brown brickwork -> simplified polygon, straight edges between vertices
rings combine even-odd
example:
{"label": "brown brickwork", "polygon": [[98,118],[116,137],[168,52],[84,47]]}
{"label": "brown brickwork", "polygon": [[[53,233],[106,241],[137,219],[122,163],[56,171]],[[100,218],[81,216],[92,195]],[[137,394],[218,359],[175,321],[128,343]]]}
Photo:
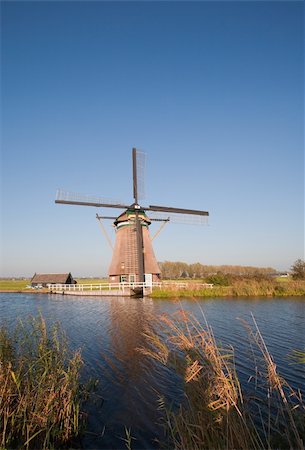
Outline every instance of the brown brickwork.
{"label": "brown brickwork", "polygon": [[[138,267],[138,260],[136,238],[136,228],[133,214],[127,210],[127,211],[119,216],[114,223],[116,227],[116,240],[111,263],[109,269],[109,274],[110,282],[119,282],[121,277],[121,276],[127,275],[127,281],[131,281],[129,275],[136,275],[136,279],[133,281],[137,281]],[[152,274],[153,281],[158,281],[160,278],[160,269],[156,260],[152,245],[148,227],[150,222],[146,215],[144,213],[140,215],[142,227],[144,255],[144,272],[147,274]]]}

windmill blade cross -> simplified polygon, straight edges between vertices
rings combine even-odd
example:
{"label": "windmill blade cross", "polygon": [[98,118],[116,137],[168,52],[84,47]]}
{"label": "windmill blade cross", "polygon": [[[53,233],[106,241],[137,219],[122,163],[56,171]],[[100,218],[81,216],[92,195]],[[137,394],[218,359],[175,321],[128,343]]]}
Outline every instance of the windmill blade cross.
{"label": "windmill blade cross", "polygon": [[186,214],[202,216],[209,216],[209,214],[207,211],[195,210],[180,208],[151,205],[147,208],[144,208],[147,210],[159,212],[163,212],[179,214]]}
{"label": "windmill blade cross", "polygon": [[[135,208],[139,208],[139,198],[143,198],[144,194],[144,177],[145,157],[145,153],[138,151],[135,147],[132,150],[133,180],[133,193],[135,205]],[[138,260],[138,276],[140,282],[144,282],[144,277],[145,269],[144,264],[143,241],[143,237],[142,226],[140,222],[138,209],[135,209],[136,238],[136,244]]]}
{"label": "windmill blade cross", "polygon": [[140,151],[133,147],[132,152],[133,177],[133,193],[135,204],[138,204],[139,200],[144,198],[145,194],[145,183],[144,176],[146,156],[145,153]]}
{"label": "windmill blade cross", "polygon": [[58,189],[56,198],[55,203],[77,205],[85,206],[102,207],[117,208],[121,209],[125,209],[129,207],[128,205],[121,204],[119,201],[86,195],[59,190]]}
{"label": "windmill blade cross", "polygon": [[149,219],[153,222],[161,221],[179,224],[198,225],[205,225],[208,220],[208,215],[203,215],[175,213],[167,213],[166,216],[163,212],[153,211],[149,211]]}

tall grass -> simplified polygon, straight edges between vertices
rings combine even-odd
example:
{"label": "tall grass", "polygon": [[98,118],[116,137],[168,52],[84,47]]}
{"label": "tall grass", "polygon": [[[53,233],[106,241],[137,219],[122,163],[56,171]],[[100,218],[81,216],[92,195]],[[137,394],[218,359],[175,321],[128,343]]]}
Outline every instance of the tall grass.
{"label": "tall grass", "polygon": [[35,448],[44,449],[57,448],[68,445],[79,434],[82,421],[82,416],[80,408],[83,392],[80,385],[79,376],[82,360],[79,351],[70,354],[63,334],[56,325],[48,332],[45,321],[41,317],[37,319],[33,318],[25,323],[20,322],[13,334],[3,327],[0,330],[0,448]]}
{"label": "tall grass", "polygon": [[172,286],[166,285],[166,287],[154,288],[151,296],[155,298],[176,298],[187,297],[191,298],[196,297],[235,297],[239,296],[244,297],[262,296],[267,297],[272,297],[276,296],[280,297],[291,296],[305,296],[305,281],[291,281],[284,283],[280,281],[272,280],[261,280],[243,279],[235,280],[228,286],[218,286],[214,285],[213,288],[204,288],[199,283],[189,282],[185,283],[185,287],[177,289],[177,287],[174,283]]}
{"label": "tall grass", "polygon": [[[162,398],[159,405],[164,409],[166,417],[165,424],[167,439],[165,447],[181,450],[224,449],[247,449],[277,448],[304,449],[305,425],[305,407],[300,395],[292,390],[277,372],[276,366],[266,347],[257,327],[251,332],[252,338],[258,347],[266,369],[260,373],[259,385],[264,397],[255,396],[250,399],[244,395],[235,369],[233,348],[220,349],[216,344],[212,331],[207,323],[203,326],[194,318],[182,311],[174,317],[162,316],[161,320],[163,337],[153,333],[145,334],[149,344],[148,348],[141,348],[141,352],[155,359],[180,375],[184,385],[185,400],[177,409],[169,409]],[[262,408],[261,402],[266,403]]]}

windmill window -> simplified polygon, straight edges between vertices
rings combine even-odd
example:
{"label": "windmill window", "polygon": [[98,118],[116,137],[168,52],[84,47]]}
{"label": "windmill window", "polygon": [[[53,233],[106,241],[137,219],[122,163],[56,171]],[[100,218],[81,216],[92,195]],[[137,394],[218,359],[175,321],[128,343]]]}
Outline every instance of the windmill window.
{"label": "windmill window", "polygon": [[120,282],[127,282],[127,275],[121,275],[120,278]]}
{"label": "windmill window", "polygon": [[123,262],[121,262],[121,269],[125,269],[125,263]]}

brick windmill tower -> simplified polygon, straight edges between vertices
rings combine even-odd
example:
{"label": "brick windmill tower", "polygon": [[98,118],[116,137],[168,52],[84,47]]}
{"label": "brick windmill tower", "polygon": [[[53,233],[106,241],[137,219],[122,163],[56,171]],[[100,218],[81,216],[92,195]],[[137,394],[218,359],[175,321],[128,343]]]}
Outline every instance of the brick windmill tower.
{"label": "brick windmill tower", "polygon": [[[138,219],[133,209],[128,209],[115,220],[114,224],[116,231],[116,240],[111,263],[108,271],[111,282],[131,282],[140,281],[139,272],[143,271],[146,283],[159,281],[160,277],[160,269],[156,260],[152,245],[149,229],[151,222],[143,209],[138,210]],[[138,244],[144,249],[140,253],[140,258],[143,261],[139,261]],[[136,219],[140,227],[140,234],[137,230],[137,226]],[[139,271],[139,264],[142,265]],[[140,243],[138,241],[140,236]]]}
{"label": "brick windmill tower", "polygon": [[[208,211],[193,210],[162,206],[151,205],[147,207],[140,206],[139,199],[142,193],[141,188],[143,182],[144,154],[133,148],[132,153],[133,181],[133,194],[134,202],[130,205],[126,205],[114,202],[107,201],[101,198],[96,198],[60,191],[57,192],[57,196],[55,203],[75,205],[90,206],[102,208],[111,208],[125,210],[118,216],[97,216],[98,219],[107,219],[114,220],[114,224],[116,232],[116,239],[111,263],[109,269],[110,282],[114,283],[121,282],[137,282],[149,284],[160,279],[160,270],[153,250],[151,236],[150,238],[149,227],[152,221],[163,222],[162,226],[166,223],[172,221],[177,221],[177,217],[190,223],[201,222],[203,218],[209,215]],[[145,214],[149,211],[149,217]]]}

